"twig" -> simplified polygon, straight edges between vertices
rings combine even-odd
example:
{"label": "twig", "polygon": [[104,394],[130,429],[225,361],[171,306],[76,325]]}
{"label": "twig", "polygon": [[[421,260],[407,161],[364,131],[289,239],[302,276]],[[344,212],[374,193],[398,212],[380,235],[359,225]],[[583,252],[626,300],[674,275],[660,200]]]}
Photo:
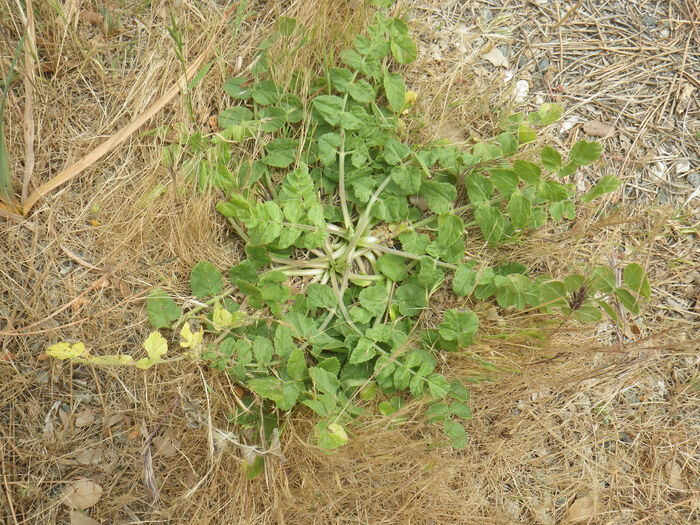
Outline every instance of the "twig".
{"label": "twig", "polygon": [[5,488],[5,492],[7,499],[10,512],[12,515],[13,521],[15,525],[19,525],[16,515],[13,502],[10,488],[7,481],[7,477],[5,472],[4,449],[4,443],[0,448],[0,462],[2,470],[3,484]]}
{"label": "twig", "polygon": [[[700,13],[694,2],[688,1],[690,0],[685,0],[685,4],[688,11],[689,20],[694,31],[696,36],[696,42],[699,47],[700,45],[700,35],[697,28],[697,23],[700,18]],[[694,20],[693,16],[692,16],[694,12],[696,19]]]}
{"label": "twig", "polygon": [[26,16],[27,46],[25,49],[25,69],[24,73],[25,103],[23,125],[25,145],[25,152],[24,173],[22,189],[22,202],[26,201],[28,194],[29,185],[34,169],[35,162],[34,151],[34,140],[35,128],[33,106],[33,93],[35,78],[35,61],[34,59],[36,51],[35,38],[35,25],[33,7],[33,0],[26,0]]}
{"label": "twig", "polygon": [[551,32],[555,31],[572,15],[573,15],[576,10],[582,5],[583,1],[584,0],[578,0],[578,2],[569,9],[566,13],[552,29]]}
{"label": "twig", "polygon": [[105,272],[105,270],[89,263],[81,258],[62,244],[59,244],[59,246],[64,252],[68,257],[77,263],[91,270],[102,272]]}
{"label": "twig", "polygon": [[22,215],[13,212],[8,210],[4,204],[0,208],[0,217],[4,217],[30,229],[30,230],[35,231],[36,229],[36,225],[30,221],[25,219]]}

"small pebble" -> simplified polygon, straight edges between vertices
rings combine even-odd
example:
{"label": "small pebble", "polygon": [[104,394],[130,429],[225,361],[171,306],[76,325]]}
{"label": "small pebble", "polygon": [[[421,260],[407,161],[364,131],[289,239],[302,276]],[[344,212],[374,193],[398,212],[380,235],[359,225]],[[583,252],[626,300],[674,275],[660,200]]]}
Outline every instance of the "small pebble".
{"label": "small pebble", "polygon": [[550,66],[550,63],[547,58],[542,58],[538,63],[538,67],[541,73],[546,73]]}
{"label": "small pebble", "polygon": [[659,32],[659,36],[662,38],[668,38],[670,35],[670,30],[665,28]]}
{"label": "small pebble", "polygon": [[642,23],[646,26],[656,26],[657,23],[655,19],[651,16],[647,14],[645,14],[642,18]]}
{"label": "small pebble", "polygon": [[687,178],[688,182],[695,188],[697,189],[700,185],[700,174],[696,173],[691,173]]}
{"label": "small pebble", "polygon": [[524,102],[529,92],[529,83],[525,80],[519,80],[516,84],[514,95],[515,100],[518,104]]}
{"label": "small pebble", "polygon": [[675,167],[676,174],[681,174],[686,173],[691,170],[690,169],[690,164],[689,160],[685,159],[680,161],[676,164],[676,169]]}
{"label": "small pebble", "polygon": [[669,202],[669,197],[667,193],[664,188],[662,188],[658,191],[657,195],[657,199],[660,205],[661,204],[665,204]]}
{"label": "small pebble", "polygon": [[73,269],[74,265],[72,261],[68,260],[65,260],[60,263],[59,269],[59,273],[62,277],[66,275]]}
{"label": "small pebble", "polygon": [[633,405],[639,404],[640,401],[637,393],[632,391],[627,391],[624,393],[625,399],[626,397],[627,402]]}

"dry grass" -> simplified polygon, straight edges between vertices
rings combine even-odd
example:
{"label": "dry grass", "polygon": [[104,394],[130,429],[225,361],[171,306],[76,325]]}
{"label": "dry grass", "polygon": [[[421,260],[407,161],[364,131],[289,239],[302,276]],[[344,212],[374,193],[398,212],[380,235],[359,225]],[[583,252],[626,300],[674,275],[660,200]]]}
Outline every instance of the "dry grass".
{"label": "dry grass", "polygon": [[[573,501],[588,494],[595,502],[595,523],[687,523],[700,520],[700,390],[698,204],[687,181],[698,168],[698,103],[694,92],[683,108],[683,94],[700,76],[697,19],[692,2],[672,1],[654,14],[659,24],[668,22],[669,37],[634,26],[648,5],[624,1],[627,16],[610,17],[614,2],[501,2],[402,3],[396,10],[410,12],[424,53],[407,73],[425,120],[413,128],[418,141],[444,135],[461,142],[489,135],[512,102],[509,93],[516,79],[529,80],[532,97],[560,101],[583,122],[594,117],[615,125],[617,134],[603,141],[608,157],[575,181],[583,190],[605,173],[621,174],[626,187],[604,206],[581,209],[574,229],[540,231],[531,246],[514,248],[508,256],[546,273],[584,271],[593,263],[636,261],[646,267],[655,290],[652,300],[620,330],[608,322],[595,329],[568,322],[541,341],[520,333],[545,319],[479,305],[484,333],[469,355],[451,356],[442,363],[445,374],[474,379],[470,441],[464,452],[433,447],[442,430],[424,423],[420,404],[408,404],[396,420],[371,415],[357,422],[349,445],[334,455],[323,455],[307,442],[313,419],[299,410],[287,422],[280,444],[287,461],[269,460],[265,476],[248,483],[241,472],[239,449],[218,442],[235,399],[224,376],[184,362],[147,372],[81,367],[42,358],[46,345],[61,340],[79,340],[99,352],[135,351],[147,332],[142,297],[159,284],[188,304],[188,271],[203,258],[224,269],[238,260],[240,247],[213,212],[217,195],[197,195],[179,172],[174,180],[160,161],[164,146],[195,129],[179,97],[122,146],[40,201],[26,223],[6,222],[0,255],[0,316],[3,321],[0,387],[1,513],[6,523],[68,523],[68,513],[60,498],[66,483],[87,478],[101,484],[105,493],[89,514],[101,523],[561,523]],[[110,30],[93,2],[66,1],[62,18],[51,2],[36,2],[37,74],[33,84],[35,140],[30,192],[144,112],[183,73],[167,31],[170,3],[104,4],[120,29]],[[191,96],[198,127],[227,105],[220,88],[223,79],[250,66],[257,45],[273,30],[276,16],[287,13],[312,28],[310,43],[292,58],[278,47],[277,60],[310,70],[343,47],[369,14],[356,3],[255,1],[235,41],[228,23],[214,44],[216,63]],[[226,7],[213,1],[172,3],[190,61],[205,48]],[[25,153],[23,85],[16,82],[3,119],[15,186],[21,187]],[[13,1],[0,4],[0,70],[6,72],[23,26]],[[142,444],[161,421],[162,430],[153,446],[153,468],[162,493],[154,504],[143,482]],[[492,43],[511,48],[511,64],[522,63],[511,82],[480,58]],[[553,138],[568,146],[584,135],[580,125]],[[672,208],[649,203],[663,189]],[[546,55],[551,71],[529,67]],[[492,257],[484,246],[471,244],[469,252]],[[677,174],[676,165],[688,159],[692,170]],[[171,132],[145,133],[168,125]],[[146,200],[160,184],[164,192]]]}

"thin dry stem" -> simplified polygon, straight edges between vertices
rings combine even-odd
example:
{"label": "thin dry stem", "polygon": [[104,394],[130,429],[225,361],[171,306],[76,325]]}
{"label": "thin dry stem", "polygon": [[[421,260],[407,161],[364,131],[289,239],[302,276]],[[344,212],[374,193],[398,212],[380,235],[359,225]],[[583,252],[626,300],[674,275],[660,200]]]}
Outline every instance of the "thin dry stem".
{"label": "thin dry stem", "polygon": [[26,31],[27,37],[25,51],[25,64],[24,77],[25,99],[23,128],[24,130],[25,146],[24,150],[25,156],[24,162],[25,166],[22,188],[22,202],[26,201],[33,172],[35,163],[34,152],[34,136],[35,132],[34,117],[34,103],[35,63],[34,57],[37,56],[36,45],[33,0],[27,0],[26,5]]}

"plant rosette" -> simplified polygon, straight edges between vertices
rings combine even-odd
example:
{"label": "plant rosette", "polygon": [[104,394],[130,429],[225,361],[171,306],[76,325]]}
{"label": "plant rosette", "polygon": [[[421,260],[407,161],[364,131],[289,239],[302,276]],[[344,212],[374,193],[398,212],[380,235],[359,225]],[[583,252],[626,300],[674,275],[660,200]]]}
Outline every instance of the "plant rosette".
{"label": "plant rosette", "polygon": [[[227,284],[218,268],[203,260],[193,268],[189,284],[199,305],[183,313],[174,300],[158,288],[147,300],[147,315],[154,328],[188,330],[180,337],[191,351],[226,373],[241,387],[239,410],[229,416],[237,425],[263,427],[268,441],[279,426],[279,415],[303,404],[319,416],[313,439],[323,450],[332,450],[347,443],[347,425],[379,391],[389,398],[378,405],[386,416],[399,411],[403,393],[427,399],[426,422],[441,423],[450,445],[461,449],[468,441],[463,422],[471,417],[468,389],[459,380],[449,381],[437,371],[437,353],[465,350],[478,333],[479,319],[466,305],[479,301],[494,301],[502,308],[542,311],[586,322],[598,322],[604,312],[616,321],[621,308],[637,314],[640,299],[650,296],[649,282],[641,265],[628,263],[619,282],[613,269],[602,265],[560,280],[533,274],[523,264],[506,261],[494,266],[464,256],[466,235],[480,238],[494,250],[509,243],[527,243],[527,233],[550,222],[574,221],[577,206],[617,189],[621,181],[606,175],[587,194],[579,195],[567,180],[579,167],[594,163],[602,153],[598,143],[581,141],[573,146],[566,161],[553,147],[535,148],[536,133],[561,117],[562,107],[546,103],[536,113],[511,115],[502,122],[502,133],[464,149],[442,143],[416,147],[401,140],[402,119],[409,118],[415,97],[392,67],[411,63],[417,56],[405,22],[376,13],[366,35],[356,36],[353,47],[340,54],[340,67],[329,67],[304,91],[299,73],[284,87],[273,81],[267,45],[261,49],[250,78],[230,78],[223,87],[234,103],[219,114],[219,133],[187,142],[198,188],[217,187],[228,196],[216,206],[245,246],[245,258],[230,268]],[[426,326],[425,318],[435,293],[448,285],[460,306],[447,309],[437,327]],[[286,18],[278,38],[303,29]],[[162,345],[148,353],[149,365],[163,360]],[[260,154],[252,157],[243,146],[254,141]],[[204,331],[193,333],[188,321],[196,319]],[[252,476],[261,469],[262,459],[248,471]]]}

